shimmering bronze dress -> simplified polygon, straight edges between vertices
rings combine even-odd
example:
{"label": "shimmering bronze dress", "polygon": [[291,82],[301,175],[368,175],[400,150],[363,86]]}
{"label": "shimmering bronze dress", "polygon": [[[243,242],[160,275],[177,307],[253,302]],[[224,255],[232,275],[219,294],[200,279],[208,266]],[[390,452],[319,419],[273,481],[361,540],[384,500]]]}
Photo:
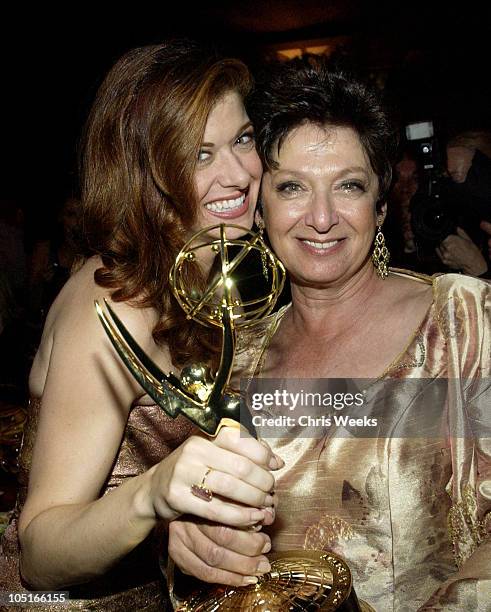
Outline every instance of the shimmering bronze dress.
{"label": "shimmering bronze dress", "polygon": [[[35,606],[35,611],[81,610],[112,612],[131,611],[160,612],[172,609],[159,565],[159,557],[166,558],[166,540],[163,528],[157,530],[103,578],[80,586],[66,588],[70,594],[70,606]],[[171,419],[157,406],[134,406],[130,412],[121,445],[111,473],[101,493],[105,496],[127,479],[142,473],[161,460],[181,444],[193,432],[193,426],[184,418]],[[24,591],[19,574],[19,551],[17,533],[17,520],[26,497],[29,471],[41,400],[30,400],[29,415],[20,456],[20,487],[17,504],[10,523],[2,540],[0,563],[0,591]]]}
{"label": "shimmering bronze dress", "polygon": [[[330,427],[320,439],[307,438],[267,439],[273,448],[287,463],[277,475],[276,489],[279,505],[277,517],[270,529],[274,551],[299,548],[331,550],[345,558],[351,567],[358,596],[380,612],[426,610],[491,611],[491,444],[489,427],[491,418],[490,384],[491,366],[491,285],[473,278],[457,275],[443,275],[433,279],[434,300],[423,322],[410,338],[406,349],[374,384],[366,389],[367,394],[390,393],[385,399],[384,427],[391,435],[384,437],[354,437]],[[237,378],[250,379],[257,371],[264,347],[284,314],[284,310],[242,334],[237,349]],[[426,430],[406,435],[418,410],[431,407],[434,430],[441,433],[428,436]],[[423,404],[407,392],[413,382],[426,394]],[[487,437],[476,437],[475,431],[487,432]],[[267,363],[262,372],[267,376]]]}

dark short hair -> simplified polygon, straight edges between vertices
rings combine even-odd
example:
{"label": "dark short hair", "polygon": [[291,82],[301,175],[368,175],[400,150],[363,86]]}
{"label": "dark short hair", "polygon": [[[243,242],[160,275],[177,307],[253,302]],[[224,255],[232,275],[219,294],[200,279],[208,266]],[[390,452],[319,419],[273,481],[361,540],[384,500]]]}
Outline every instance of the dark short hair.
{"label": "dark short hair", "polygon": [[269,170],[276,166],[275,157],[279,152],[285,139],[293,129],[305,123],[349,127],[355,130],[379,180],[379,201],[385,197],[391,184],[392,167],[397,149],[398,134],[383,103],[379,91],[348,72],[331,68],[326,57],[306,54],[301,58],[269,65],[258,77],[255,89],[248,101],[248,110],[255,127],[257,148],[265,169]]}

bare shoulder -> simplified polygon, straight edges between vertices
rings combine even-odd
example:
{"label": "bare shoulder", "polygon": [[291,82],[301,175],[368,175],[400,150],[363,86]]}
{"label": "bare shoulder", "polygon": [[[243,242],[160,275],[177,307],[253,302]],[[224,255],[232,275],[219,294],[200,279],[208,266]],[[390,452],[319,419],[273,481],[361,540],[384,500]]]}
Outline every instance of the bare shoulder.
{"label": "bare shoulder", "polygon": [[122,302],[115,303],[111,300],[110,291],[97,285],[94,279],[94,273],[102,265],[99,258],[95,257],[88,260],[67,282],[53,304],[48,314],[40,345],[33,363],[29,382],[32,395],[38,397],[42,395],[54,350],[59,357],[65,355],[69,362],[73,362],[75,355],[91,357],[100,362],[115,360],[115,353],[109,343],[97,317],[94,304],[95,300],[107,299],[132,335],[145,351],[154,356],[157,349],[152,337],[152,330],[158,317],[152,308],[140,308],[130,303]]}
{"label": "bare shoulder", "polygon": [[[94,258],[86,262],[82,268],[70,278],[55,301],[48,316],[41,344],[32,367],[30,385],[32,395],[42,398],[33,453],[28,496],[22,517],[22,525],[27,525],[32,518],[49,505],[60,505],[70,503],[84,503],[96,499],[110,471],[121,443],[131,407],[145,393],[128,372],[107,337],[97,317],[94,306],[94,299],[110,298],[110,292],[98,286],[94,280],[94,273],[101,263]],[[166,353],[153,342],[152,331],[157,315],[150,309],[143,309],[128,303],[110,303],[140,346],[164,369]]]}
{"label": "bare shoulder", "polygon": [[95,271],[103,265],[98,257],[93,257],[86,262],[67,282],[55,301],[47,319],[47,328],[59,327],[67,322],[72,325],[82,317],[84,324],[97,322],[97,317],[95,316],[94,301],[106,298],[118,312],[125,315],[128,324],[133,324],[135,334],[140,330],[144,332],[156,323],[156,313],[150,308],[141,308],[127,302],[120,302],[114,303],[111,299],[112,290],[104,288],[96,284],[94,277]]}

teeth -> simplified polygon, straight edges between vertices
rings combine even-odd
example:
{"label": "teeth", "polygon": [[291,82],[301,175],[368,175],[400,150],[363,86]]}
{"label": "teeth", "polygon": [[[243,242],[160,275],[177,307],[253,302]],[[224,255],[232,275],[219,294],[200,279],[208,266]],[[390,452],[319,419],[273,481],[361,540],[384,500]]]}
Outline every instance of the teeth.
{"label": "teeth", "polygon": [[327,242],[316,242],[308,240],[303,240],[303,242],[315,248],[320,249],[327,249],[333,246],[339,242],[338,240]]}
{"label": "teeth", "polygon": [[209,210],[213,212],[221,212],[238,208],[244,203],[245,198],[245,194],[243,194],[235,199],[224,200],[206,204],[205,207]]}

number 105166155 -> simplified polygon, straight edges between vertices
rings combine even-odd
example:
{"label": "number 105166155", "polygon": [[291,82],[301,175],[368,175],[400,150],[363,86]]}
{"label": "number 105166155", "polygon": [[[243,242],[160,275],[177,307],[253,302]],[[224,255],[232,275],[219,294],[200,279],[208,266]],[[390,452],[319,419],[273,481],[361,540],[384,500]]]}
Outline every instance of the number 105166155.
{"label": "number 105166155", "polygon": [[37,603],[38,605],[69,604],[69,591],[20,591],[18,592],[0,591],[0,605],[8,606],[31,607],[34,611]]}

